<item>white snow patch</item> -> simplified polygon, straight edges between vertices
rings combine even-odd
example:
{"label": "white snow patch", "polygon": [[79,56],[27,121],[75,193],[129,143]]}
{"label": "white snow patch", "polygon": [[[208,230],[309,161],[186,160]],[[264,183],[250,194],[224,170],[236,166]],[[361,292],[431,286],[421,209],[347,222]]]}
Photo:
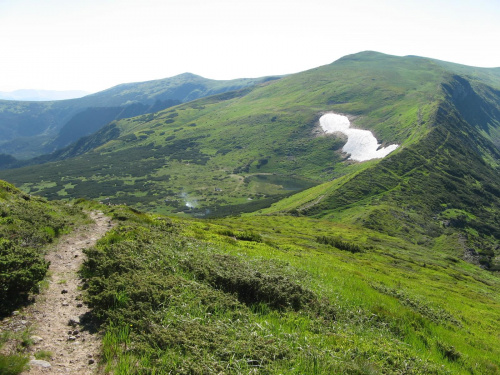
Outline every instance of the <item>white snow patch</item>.
{"label": "white snow patch", "polygon": [[364,161],[374,159],[383,158],[400,146],[396,144],[381,148],[371,131],[358,129],[351,129],[349,119],[345,116],[332,113],[324,114],[320,119],[320,125],[325,133],[330,133],[340,132],[344,134],[348,137],[347,143],[343,146],[342,150],[350,155],[349,160]]}

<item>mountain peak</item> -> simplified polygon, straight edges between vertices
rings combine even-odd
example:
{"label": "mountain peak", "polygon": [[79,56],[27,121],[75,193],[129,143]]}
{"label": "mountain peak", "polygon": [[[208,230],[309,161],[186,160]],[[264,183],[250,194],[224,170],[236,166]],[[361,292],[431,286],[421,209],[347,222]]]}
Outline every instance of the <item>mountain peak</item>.
{"label": "mountain peak", "polygon": [[185,72],[180,74],[179,74],[171,78],[179,77],[177,78],[198,78],[207,79],[203,77],[190,72]]}

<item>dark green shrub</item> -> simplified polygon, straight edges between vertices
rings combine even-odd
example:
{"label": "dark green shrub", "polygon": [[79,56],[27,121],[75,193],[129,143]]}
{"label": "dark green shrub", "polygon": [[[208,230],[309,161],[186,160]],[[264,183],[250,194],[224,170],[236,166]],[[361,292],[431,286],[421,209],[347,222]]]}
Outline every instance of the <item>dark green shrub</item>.
{"label": "dark green shrub", "polygon": [[39,252],[32,248],[17,246],[9,240],[0,239],[0,315],[8,314],[21,300],[25,299],[30,292],[37,291],[38,283],[43,280],[49,265],[43,258]]}
{"label": "dark green shrub", "polygon": [[26,356],[16,355],[6,355],[0,354],[0,374],[5,375],[16,375],[21,373],[24,369],[29,360]]}
{"label": "dark green shrub", "polygon": [[233,237],[237,239],[237,240],[246,241],[263,242],[263,239],[261,235],[257,233],[255,233],[251,231],[237,232],[233,232],[232,230],[228,229],[218,230],[218,234],[230,237]]}
{"label": "dark green shrub", "polygon": [[320,236],[315,240],[319,243],[328,245],[339,249],[342,250],[348,251],[352,253],[358,253],[364,251],[358,245],[340,240],[339,238],[327,236]]}
{"label": "dark green shrub", "polygon": [[261,242],[263,241],[262,237],[260,234],[252,232],[253,231],[246,231],[242,232],[237,232],[235,235],[236,239],[244,241],[248,241]]}
{"label": "dark green shrub", "polygon": [[30,293],[37,291],[38,284],[44,277],[48,268],[48,264],[44,259],[43,247],[62,234],[69,227],[85,216],[80,208],[57,202],[48,202],[44,199],[34,196],[28,196],[7,183],[0,181],[0,315],[6,315],[26,301]]}
{"label": "dark green shrub", "polygon": [[436,343],[437,348],[440,353],[446,358],[451,361],[457,361],[460,357],[461,359],[461,353],[457,351],[454,347],[446,343],[444,343],[438,340]]}
{"label": "dark green shrub", "polygon": [[139,223],[150,223],[151,221],[150,217],[142,212],[130,207],[123,206],[119,206],[110,210],[113,219],[120,221],[126,221],[128,220]]}
{"label": "dark green shrub", "polygon": [[233,231],[229,229],[222,229],[224,230],[220,230],[219,229],[218,234],[230,237],[235,237],[235,235]]}
{"label": "dark green shrub", "polygon": [[234,256],[218,254],[214,254],[210,259],[194,256],[184,261],[182,265],[185,269],[193,273],[201,281],[205,282],[214,287],[237,296],[238,300],[248,305],[255,305],[264,303],[274,309],[281,310],[291,309],[296,311],[320,304],[314,293],[290,279],[279,264],[269,264],[265,267],[243,262]]}

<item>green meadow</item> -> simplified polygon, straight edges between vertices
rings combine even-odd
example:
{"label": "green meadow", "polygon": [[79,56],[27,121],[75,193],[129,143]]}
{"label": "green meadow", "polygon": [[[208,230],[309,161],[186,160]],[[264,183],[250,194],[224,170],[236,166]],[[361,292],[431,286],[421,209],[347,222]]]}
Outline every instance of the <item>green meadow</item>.
{"label": "green meadow", "polygon": [[[117,374],[168,373],[190,374],[227,373],[292,374],[496,374],[499,370],[500,347],[496,327],[500,317],[499,276],[462,261],[442,244],[441,248],[431,249],[359,227],[306,218],[261,216],[198,221],[147,215],[121,208],[111,208],[110,213],[122,223],[87,253],[88,259],[82,271],[86,284],[86,298],[106,332],[103,343],[103,367]],[[323,243],[319,237],[335,238],[338,247]]]}

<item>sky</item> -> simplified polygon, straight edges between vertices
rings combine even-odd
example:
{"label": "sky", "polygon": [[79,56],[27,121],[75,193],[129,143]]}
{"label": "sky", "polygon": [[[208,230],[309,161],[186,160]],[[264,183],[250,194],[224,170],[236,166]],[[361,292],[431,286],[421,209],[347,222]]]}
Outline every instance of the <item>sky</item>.
{"label": "sky", "polygon": [[330,63],[348,54],[369,50],[400,56],[417,55],[468,65],[486,67],[500,67],[500,0],[180,0],[0,0],[0,91],[27,89],[100,91],[121,83],[159,79],[189,72],[213,79],[227,79],[296,73]]}

